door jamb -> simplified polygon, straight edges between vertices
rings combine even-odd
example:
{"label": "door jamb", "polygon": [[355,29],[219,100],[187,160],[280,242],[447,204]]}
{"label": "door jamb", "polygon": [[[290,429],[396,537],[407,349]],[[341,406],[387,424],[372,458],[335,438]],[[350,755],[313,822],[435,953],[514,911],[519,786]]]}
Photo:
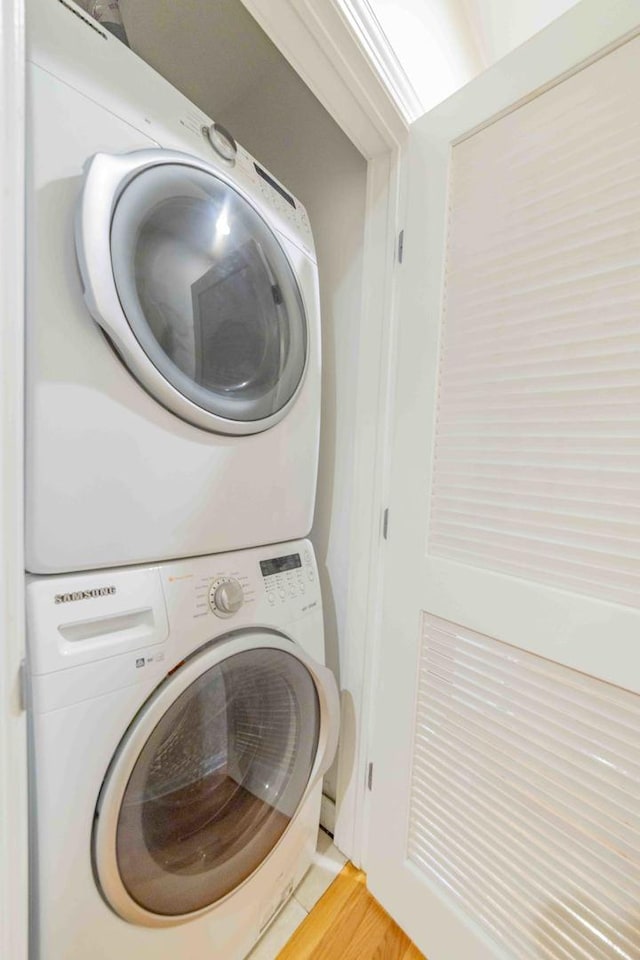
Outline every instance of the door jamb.
{"label": "door jamb", "polygon": [[2,492],[0,522],[0,778],[0,914],[0,955],[17,960],[28,960],[28,836],[26,720],[22,691],[22,663],[25,655],[23,525],[23,475],[24,265],[24,211],[25,37],[23,0],[3,0],[0,12],[0,179],[0,305],[2,325],[2,347],[0,354],[0,461],[2,468]]}

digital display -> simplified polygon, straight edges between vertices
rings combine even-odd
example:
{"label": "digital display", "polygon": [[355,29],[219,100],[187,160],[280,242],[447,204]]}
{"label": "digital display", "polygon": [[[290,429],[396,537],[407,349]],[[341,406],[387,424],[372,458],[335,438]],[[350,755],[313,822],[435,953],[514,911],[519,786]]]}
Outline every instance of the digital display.
{"label": "digital display", "polygon": [[264,180],[284,198],[295,210],[296,204],[293,198],[272,178],[264,170],[254,163],[255,169],[259,176]]}
{"label": "digital display", "polygon": [[302,567],[301,561],[299,553],[287,556],[275,558],[263,561],[260,561],[261,572],[264,577]]}

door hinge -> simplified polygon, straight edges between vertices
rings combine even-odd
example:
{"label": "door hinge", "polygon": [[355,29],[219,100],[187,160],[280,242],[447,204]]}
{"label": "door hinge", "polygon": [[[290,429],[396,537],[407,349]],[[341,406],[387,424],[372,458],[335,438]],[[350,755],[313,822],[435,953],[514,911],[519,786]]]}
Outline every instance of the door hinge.
{"label": "door hinge", "polygon": [[368,765],[367,774],[367,787],[370,792],[372,790],[373,774],[373,764],[371,761]]}
{"label": "door hinge", "polygon": [[19,685],[19,706],[22,711],[26,711],[28,699],[27,686],[27,673],[25,660],[21,660],[19,667],[18,683]]}
{"label": "door hinge", "polygon": [[397,255],[398,263],[402,264],[403,260],[404,240],[404,229],[399,232],[398,238]]}
{"label": "door hinge", "polygon": [[389,524],[389,508],[385,508],[383,514],[382,531],[382,535],[385,540],[388,540]]}

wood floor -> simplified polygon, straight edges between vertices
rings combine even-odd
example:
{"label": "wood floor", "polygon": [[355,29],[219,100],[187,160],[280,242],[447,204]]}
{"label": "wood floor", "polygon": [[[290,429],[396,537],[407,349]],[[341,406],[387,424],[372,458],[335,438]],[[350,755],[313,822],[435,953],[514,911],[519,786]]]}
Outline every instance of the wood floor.
{"label": "wood floor", "polygon": [[277,960],[426,960],[423,956],[372,896],[366,888],[365,875],[350,864],[347,864],[279,954]]}

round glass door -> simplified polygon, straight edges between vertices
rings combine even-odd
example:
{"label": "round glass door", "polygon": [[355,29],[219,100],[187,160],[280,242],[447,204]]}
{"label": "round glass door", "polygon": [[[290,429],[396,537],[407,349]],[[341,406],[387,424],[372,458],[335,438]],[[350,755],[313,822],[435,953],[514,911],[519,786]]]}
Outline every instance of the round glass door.
{"label": "round glass door", "polygon": [[275,235],[255,210],[236,190],[213,174],[189,165],[169,162],[146,168],[131,179],[120,195],[113,214],[110,239],[113,273],[119,301],[132,331],[149,360],[175,390],[206,412],[230,421],[256,423],[273,417],[289,403],[301,382],[305,370],[308,335],[303,303],[292,268]]}
{"label": "round glass door", "polygon": [[320,707],[314,680],[304,664],[294,656],[279,649],[260,648],[232,655],[209,669],[183,691],[159,720],[138,756],[126,786],[119,809],[116,834],[116,858],[121,881],[129,896],[142,908],[156,915],[179,916],[203,909],[226,895],[252,874],[277,843],[300,804],[316,758],[320,726]]}

